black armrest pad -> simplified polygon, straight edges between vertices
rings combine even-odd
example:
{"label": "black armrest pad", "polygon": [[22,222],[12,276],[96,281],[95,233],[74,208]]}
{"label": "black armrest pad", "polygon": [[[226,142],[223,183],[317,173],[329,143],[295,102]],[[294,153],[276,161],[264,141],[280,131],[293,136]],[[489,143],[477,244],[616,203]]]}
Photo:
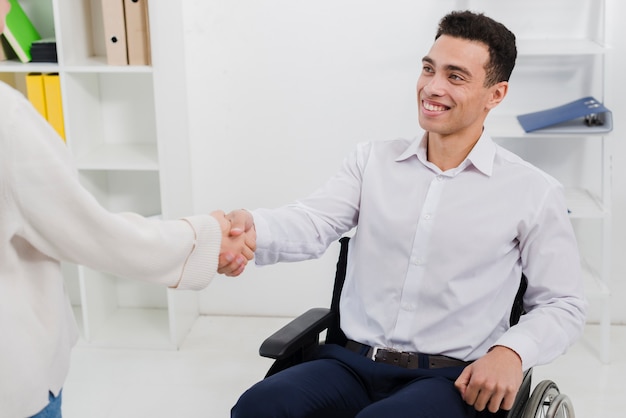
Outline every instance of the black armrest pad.
{"label": "black armrest pad", "polygon": [[292,354],[313,338],[315,338],[331,324],[335,314],[330,309],[324,308],[312,308],[296,318],[267,338],[262,344],[259,351],[261,356],[276,359],[283,358]]}

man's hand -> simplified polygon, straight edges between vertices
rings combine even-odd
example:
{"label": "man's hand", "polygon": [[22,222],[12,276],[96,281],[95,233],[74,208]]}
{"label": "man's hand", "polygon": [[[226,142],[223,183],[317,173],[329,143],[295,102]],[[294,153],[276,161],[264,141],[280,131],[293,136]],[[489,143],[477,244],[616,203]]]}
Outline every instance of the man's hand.
{"label": "man's hand", "polygon": [[515,351],[503,346],[494,346],[486,355],[467,366],[455,382],[455,386],[460,392],[462,397],[466,403],[473,406],[478,412],[487,408],[490,412],[495,413],[500,409],[509,410],[513,407],[514,401],[523,379],[522,364],[521,359]]}
{"label": "man's hand", "polygon": [[253,259],[256,246],[256,234],[251,214],[241,210],[249,215],[249,219],[245,217],[241,216],[231,219],[227,218],[223,211],[215,211],[210,214],[219,221],[222,232],[222,242],[220,252],[218,267],[218,273],[233,277],[241,274],[244,270],[248,261]]}

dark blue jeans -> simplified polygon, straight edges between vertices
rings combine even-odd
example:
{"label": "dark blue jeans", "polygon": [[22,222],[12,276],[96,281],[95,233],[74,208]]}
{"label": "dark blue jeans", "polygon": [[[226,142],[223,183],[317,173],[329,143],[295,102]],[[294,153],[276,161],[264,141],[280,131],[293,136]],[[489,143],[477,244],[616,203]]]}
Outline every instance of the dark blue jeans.
{"label": "dark blue jeans", "polygon": [[62,402],[62,391],[60,391],[58,396],[55,397],[50,391],[49,396],[49,403],[43,410],[31,417],[32,418],[62,418],[61,406]]}
{"label": "dark blue jeans", "polygon": [[477,412],[463,401],[453,383],[464,368],[456,367],[436,369],[409,369],[378,363],[336,345],[328,345],[321,348],[313,360],[295,366],[267,378],[256,384],[243,394],[231,411],[231,418],[346,418],[350,417],[367,418],[393,417],[430,418],[456,418],[495,417],[499,415]]}

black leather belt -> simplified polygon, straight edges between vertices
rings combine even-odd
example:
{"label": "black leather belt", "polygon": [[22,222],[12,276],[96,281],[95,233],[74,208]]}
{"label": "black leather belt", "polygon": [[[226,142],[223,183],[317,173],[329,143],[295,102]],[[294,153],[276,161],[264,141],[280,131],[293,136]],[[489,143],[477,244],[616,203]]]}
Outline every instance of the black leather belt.
{"label": "black leather belt", "polygon": [[413,369],[421,368],[426,369],[432,369],[450,367],[464,367],[472,363],[441,355],[434,355],[411,352],[402,352],[388,349],[380,348],[375,349],[372,347],[349,339],[345,346],[349,350],[372,359],[376,362],[399,366],[404,368]]}

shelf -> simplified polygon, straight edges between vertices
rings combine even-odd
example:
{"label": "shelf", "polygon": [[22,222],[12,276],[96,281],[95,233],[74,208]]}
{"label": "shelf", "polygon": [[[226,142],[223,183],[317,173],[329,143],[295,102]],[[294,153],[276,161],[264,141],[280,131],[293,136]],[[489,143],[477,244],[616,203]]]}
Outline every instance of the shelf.
{"label": "shelf", "polygon": [[595,197],[592,193],[587,190],[578,188],[565,188],[565,195],[568,207],[570,211],[570,218],[594,218],[599,219],[603,218],[606,214],[601,201]]}
{"label": "shelf", "polygon": [[607,300],[610,296],[610,291],[606,283],[604,283],[600,277],[596,274],[583,262],[583,279],[585,290],[585,296],[589,299],[599,300],[603,301]]}
{"label": "shelf", "polygon": [[144,73],[149,74],[153,72],[152,66],[138,66],[134,65],[118,66],[108,65],[106,61],[106,57],[100,56],[93,56],[65,65],[63,69],[67,72],[80,73]]}
{"label": "shelf", "polygon": [[78,305],[72,305],[73,314],[78,328],[81,335],[81,337],[84,333],[84,326],[85,326],[83,318],[82,310],[82,306]]}
{"label": "shelf", "polygon": [[18,61],[9,60],[5,61],[0,61],[0,73],[17,73],[40,72],[44,73],[53,72],[59,72],[59,65],[56,63],[23,63]]}
{"label": "shelf", "polygon": [[99,347],[115,347],[151,349],[176,349],[176,345],[172,342],[168,330],[169,313],[167,309],[131,308],[119,308],[110,315],[106,319],[92,334],[89,343]]}
{"label": "shelf", "polygon": [[485,124],[488,128],[488,133],[495,138],[558,138],[563,138],[596,136],[600,137],[608,134],[605,132],[594,131],[591,127],[589,131],[581,130],[579,134],[565,133],[550,133],[546,132],[538,133],[526,133],[517,119],[517,115],[494,114],[489,116]]}
{"label": "shelf", "polygon": [[83,170],[118,170],[141,171],[158,171],[159,168],[157,146],[150,144],[103,144],[81,155],[76,157],[77,168]]}
{"label": "shelf", "polygon": [[605,53],[606,48],[598,43],[588,39],[558,39],[554,40],[538,39],[517,39],[518,53],[520,58],[528,56],[555,56],[578,55],[600,55]]}

